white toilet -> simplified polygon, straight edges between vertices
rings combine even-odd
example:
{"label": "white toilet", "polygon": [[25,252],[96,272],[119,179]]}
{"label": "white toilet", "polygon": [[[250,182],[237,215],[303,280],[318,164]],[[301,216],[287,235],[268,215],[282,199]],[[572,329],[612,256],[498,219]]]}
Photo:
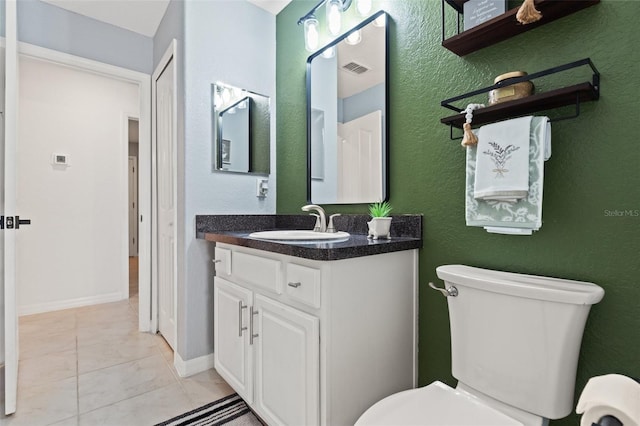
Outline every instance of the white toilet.
{"label": "white toilet", "polygon": [[591,305],[599,302],[604,294],[603,289],[595,284],[582,282],[488,270],[460,265],[447,265],[436,268],[438,277],[445,281],[445,289],[439,289],[447,296],[451,330],[452,374],[459,381],[455,389],[437,381],[427,386],[394,394],[373,405],[357,420],[356,425],[500,426],[505,425],[539,426],[548,424],[548,419],[564,418],[572,411],[577,363],[584,327]]}

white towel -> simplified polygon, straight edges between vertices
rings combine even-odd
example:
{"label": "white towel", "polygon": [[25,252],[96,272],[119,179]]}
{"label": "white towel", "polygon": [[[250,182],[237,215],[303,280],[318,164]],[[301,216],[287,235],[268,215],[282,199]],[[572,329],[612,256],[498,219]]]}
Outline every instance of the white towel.
{"label": "white towel", "polygon": [[614,374],[592,377],[587,383],[579,399],[576,409],[577,414],[583,414],[581,420],[581,426],[588,426],[599,421],[603,416],[612,415],[622,422],[623,426],[640,426],[640,383],[626,376]]}
{"label": "white towel", "polygon": [[474,191],[476,172],[476,155],[479,150],[475,147],[467,147],[466,176],[466,222],[468,226],[475,226],[484,227],[487,232],[515,235],[530,235],[542,226],[542,202],[544,178],[544,161],[551,156],[551,128],[548,117],[532,117],[530,128],[529,167],[530,181],[528,187],[528,193],[526,198],[513,203],[502,200],[479,200],[474,198]]}
{"label": "white towel", "polygon": [[474,189],[474,198],[479,199],[512,202],[526,198],[529,190],[529,150],[531,121],[533,117],[529,116],[504,121],[483,126],[478,131],[478,140],[476,164],[476,173]]}

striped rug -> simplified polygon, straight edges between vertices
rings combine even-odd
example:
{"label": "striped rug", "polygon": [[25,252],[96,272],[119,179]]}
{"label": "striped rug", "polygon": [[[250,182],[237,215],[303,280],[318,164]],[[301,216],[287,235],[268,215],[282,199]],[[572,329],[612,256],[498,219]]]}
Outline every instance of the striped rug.
{"label": "striped rug", "polygon": [[243,400],[236,394],[233,394],[176,417],[161,423],[155,426],[214,426],[218,425],[239,426],[262,426],[262,424],[251,411]]}

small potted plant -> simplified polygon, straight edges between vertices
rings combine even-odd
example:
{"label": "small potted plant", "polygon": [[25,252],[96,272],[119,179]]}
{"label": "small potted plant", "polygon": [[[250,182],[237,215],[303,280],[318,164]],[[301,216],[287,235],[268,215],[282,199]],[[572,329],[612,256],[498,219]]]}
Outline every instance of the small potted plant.
{"label": "small potted plant", "polygon": [[374,203],[369,205],[369,212],[371,217],[371,221],[367,222],[369,230],[368,233],[368,237],[374,239],[385,238],[390,239],[390,229],[392,218],[388,216],[392,210],[391,206],[388,201]]}

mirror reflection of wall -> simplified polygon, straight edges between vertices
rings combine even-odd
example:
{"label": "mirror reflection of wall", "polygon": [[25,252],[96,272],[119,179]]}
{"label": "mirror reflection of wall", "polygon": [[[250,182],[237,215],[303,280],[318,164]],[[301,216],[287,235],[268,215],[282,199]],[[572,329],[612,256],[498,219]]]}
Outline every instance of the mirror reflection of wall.
{"label": "mirror reflection of wall", "polygon": [[219,112],[219,133],[221,133],[220,157],[222,170],[230,171],[249,172],[249,152],[251,140],[250,137],[250,119],[251,101],[249,97],[245,97]]}
{"label": "mirror reflection of wall", "polygon": [[387,102],[386,13],[379,12],[322,50],[310,56],[307,69],[310,74],[308,81],[308,152],[311,168],[308,172],[308,197],[312,202],[322,204],[344,204],[369,203],[385,199],[387,186],[386,155],[387,149],[386,108]]}
{"label": "mirror reflection of wall", "polygon": [[268,97],[222,83],[215,83],[212,87],[214,149],[213,170],[246,173],[269,174],[270,170],[270,101]]}

